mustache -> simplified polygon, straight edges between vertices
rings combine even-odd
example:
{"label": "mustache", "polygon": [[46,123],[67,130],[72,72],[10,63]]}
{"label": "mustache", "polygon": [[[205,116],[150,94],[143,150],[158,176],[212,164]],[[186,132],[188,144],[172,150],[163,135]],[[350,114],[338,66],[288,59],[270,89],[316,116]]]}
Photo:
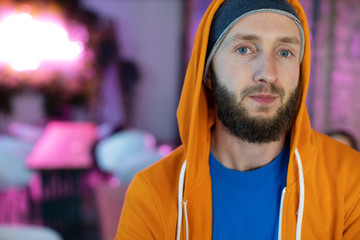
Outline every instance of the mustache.
{"label": "mustache", "polygon": [[280,96],[280,99],[283,99],[285,92],[283,89],[278,87],[273,84],[269,84],[263,85],[265,84],[259,84],[261,85],[252,86],[248,87],[241,91],[241,101],[243,101],[246,97],[250,95],[261,94],[270,94],[278,96]]}

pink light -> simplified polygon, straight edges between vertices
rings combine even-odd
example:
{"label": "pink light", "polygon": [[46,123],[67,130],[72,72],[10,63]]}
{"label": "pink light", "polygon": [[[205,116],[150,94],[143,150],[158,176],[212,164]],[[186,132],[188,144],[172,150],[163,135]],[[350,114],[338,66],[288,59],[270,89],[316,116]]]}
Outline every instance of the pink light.
{"label": "pink light", "polygon": [[151,134],[146,134],[146,136],[144,138],[144,142],[145,148],[150,149],[154,149],[156,145],[156,141],[155,137]]}
{"label": "pink light", "polygon": [[10,15],[2,19],[0,23],[0,61],[11,66],[15,71],[34,70],[38,69],[43,62],[52,61],[73,61],[77,59],[83,51],[83,45],[79,42],[71,41],[65,29],[57,23],[45,19],[37,20],[27,13],[22,13],[20,14]]}
{"label": "pink light", "polygon": [[158,152],[159,154],[163,156],[165,156],[169,154],[172,150],[172,147],[168,145],[164,144],[160,146],[159,145]]}
{"label": "pink light", "polygon": [[112,188],[118,188],[121,184],[120,180],[118,178],[114,176],[112,176],[108,181],[109,186]]}

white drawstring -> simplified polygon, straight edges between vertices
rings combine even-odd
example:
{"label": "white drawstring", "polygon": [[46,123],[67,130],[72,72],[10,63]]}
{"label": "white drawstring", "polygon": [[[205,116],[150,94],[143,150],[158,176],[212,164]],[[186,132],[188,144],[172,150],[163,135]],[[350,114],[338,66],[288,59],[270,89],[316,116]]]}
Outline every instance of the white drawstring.
{"label": "white drawstring", "polygon": [[187,201],[185,201],[184,204],[184,210],[185,216],[186,230],[186,240],[188,240],[188,223],[187,208]]}
{"label": "white drawstring", "polygon": [[286,187],[285,187],[282,192],[281,199],[280,207],[279,220],[278,235],[278,240],[281,240],[282,230],[282,221],[283,209],[284,199],[286,191]]}
{"label": "white drawstring", "polygon": [[[305,192],[305,188],[303,172],[301,160],[300,155],[297,148],[295,150],[295,154],[297,162],[299,174],[299,184],[300,192],[298,212],[296,228],[296,240],[301,240],[301,233],[303,214],[304,210]],[[176,240],[180,240],[181,227],[182,221],[182,214],[183,194],[184,182],[186,166],[186,160],[185,160],[181,169],[179,178],[178,201],[178,214],[177,229]],[[286,188],[284,188],[282,193],[281,200],[280,213],[279,220],[278,239],[281,240],[282,224],[283,205]],[[185,201],[184,204],[186,227],[186,239],[188,239],[188,224],[187,211],[186,207],[187,201]]]}
{"label": "white drawstring", "polygon": [[[296,240],[300,240],[301,238],[301,233],[303,214],[304,209],[305,191],[305,187],[303,173],[302,165],[300,155],[297,148],[295,150],[295,154],[297,162],[299,174],[299,185],[300,191],[298,213],[297,217],[296,232]],[[281,240],[282,228],[282,221],[283,207],[284,199],[286,191],[286,187],[285,187],[282,192],[280,208],[279,223],[278,236],[278,240]]]}
{"label": "white drawstring", "polygon": [[305,188],[303,172],[301,160],[300,155],[297,148],[296,147],[295,152],[296,158],[298,166],[299,176],[299,184],[300,192],[299,203],[297,220],[296,231],[296,240],[300,240],[301,238],[301,231],[303,215],[304,210],[305,192]]}
{"label": "white drawstring", "polygon": [[[182,205],[183,197],[184,181],[186,166],[186,160],[185,160],[182,166],[179,178],[178,197],[178,212],[177,229],[176,240],[180,240],[181,227],[182,221]],[[186,208],[186,203],[185,206]],[[187,213],[185,214],[187,215]],[[187,218],[187,216],[185,217]]]}

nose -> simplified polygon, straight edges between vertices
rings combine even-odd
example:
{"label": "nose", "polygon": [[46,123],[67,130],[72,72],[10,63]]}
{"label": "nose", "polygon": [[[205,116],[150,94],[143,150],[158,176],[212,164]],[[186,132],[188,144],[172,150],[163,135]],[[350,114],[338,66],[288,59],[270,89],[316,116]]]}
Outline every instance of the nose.
{"label": "nose", "polygon": [[258,83],[272,84],[273,83],[277,81],[278,77],[278,73],[276,61],[275,57],[271,54],[265,54],[265,53],[258,56],[258,60],[256,64],[254,75],[254,81]]}

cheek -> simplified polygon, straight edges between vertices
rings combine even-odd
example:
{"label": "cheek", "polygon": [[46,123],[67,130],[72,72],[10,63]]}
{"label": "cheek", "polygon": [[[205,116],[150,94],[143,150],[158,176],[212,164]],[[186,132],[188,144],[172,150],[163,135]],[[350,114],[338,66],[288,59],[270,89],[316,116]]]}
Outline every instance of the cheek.
{"label": "cheek", "polygon": [[286,79],[284,84],[286,85],[287,89],[293,90],[297,87],[299,79],[300,73],[300,68],[297,66],[289,66],[286,70],[286,67],[283,72],[282,77],[283,75],[285,80]]}
{"label": "cheek", "polygon": [[299,82],[299,73],[295,70],[291,72],[287,72],[287,74],[285,75],[283,75],[282,87],[285,92],[285,95],[284,102],[287,102],[292,94],[293,94],[297,87]]}
{"label": "cheek", "polygon": [[290,82],[286,85],[286,89],[284,89],[286,93],[285,94],[285,101],[287,102],[289,99],[295,92],[298,86],[299,81],[298,80],[294,81],[296,80]]}
{"label": "cheek", "polygon": [[289,85],[291,89],[295,89],[297,87],[299,80],[299,74],[295,74],[297,73],[293,74],[289,77]]}
{"label": "cheek", "polygon": [[223,71],[223,78],[222,80],[224,84],[227,84],[230,89],[237,90],[242,88],[247,85],[251,84],[252,80],[252,72],[250,67],[240,66],[239,64],[229,63],[226,67],[226,71]]}

